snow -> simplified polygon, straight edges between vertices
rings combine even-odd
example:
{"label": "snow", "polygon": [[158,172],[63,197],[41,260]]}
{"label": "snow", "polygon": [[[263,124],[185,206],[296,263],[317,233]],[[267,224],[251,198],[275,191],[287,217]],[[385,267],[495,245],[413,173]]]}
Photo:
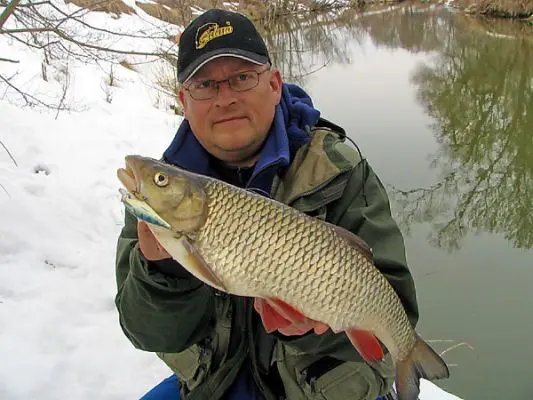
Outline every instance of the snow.
{"label": "snow", "polygon": [[[9,150],[15,161],[0,145],[0,353],[4,359],[0,366],[0,398],[8,400],[36,398],[43,399],[135,399],[170,374],[170,370],[153,354],[135,349],[122,333],[114,303],[115,292],[114,257],[116,240],[122,225],[123,215],[115,169],[123,166],[124,156],[132,153],[160,158],[182,119],[167,108],[173,100],[157,90],[153,78],[164,65],[139,56],[134,61],[147,63],[138,65],[139,73],[115,64],[113,72],[119,85],[111,88],[105,84],[111,68],[110,62],[84,63],[73,60],[58,60],[48,69],[48,83],[41,78],[42,54],[0,34],[0,55],[21,61],[17,64],[0,62],[0,74],[6,77],[14,76],[12,83],[55,104],[67,86],[66,104],[73,110],[59,112],[41,107],[23,107],[19,96],[2,86],[0,102],[0,140]],[[130,1],[138,14],[114,19],[102,14],[88,14],[85,19],[96,25],[124,32],[177,32],[176,27],[169,26],[146,15]],[[113,46],[149,51],[159,46],[172,47],[172,42],[148,41],[136,38],[113,39]],[[457,399],[424,380],[421,400]],[[106,90],[110,91],[110,102],[106,101]]]}

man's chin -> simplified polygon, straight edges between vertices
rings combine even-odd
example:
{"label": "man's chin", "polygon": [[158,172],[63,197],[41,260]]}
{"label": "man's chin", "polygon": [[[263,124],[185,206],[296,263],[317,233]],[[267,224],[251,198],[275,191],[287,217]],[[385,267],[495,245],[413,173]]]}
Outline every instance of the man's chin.
{"label": "man's chin", "polygon": [[219,153],[219,158],[223,161],[230,164],[243,165],[253,165],[257,160],[259,155],[259,151],[256,147],[249,143],[247,145],[235,146],[229,146],[219,147],[218,151]]}

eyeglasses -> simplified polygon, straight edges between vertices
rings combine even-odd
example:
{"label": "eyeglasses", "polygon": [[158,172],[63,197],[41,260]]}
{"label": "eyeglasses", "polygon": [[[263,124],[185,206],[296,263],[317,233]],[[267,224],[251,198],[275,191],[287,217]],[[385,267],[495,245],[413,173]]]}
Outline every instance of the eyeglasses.
{"label": "eyeglasses", "polygon": [[220,84],[227,81],[230,89],[236,92],[243,92],[248,91],[258,86],[259,82],[259,76],[264,73],[270,70],[270,67],[260,72],[253,70],[240,72],[223,80],[206,80],[194,82],[185,88],[190,94],[193,99],[198,100],[208,100],[217,96]]}

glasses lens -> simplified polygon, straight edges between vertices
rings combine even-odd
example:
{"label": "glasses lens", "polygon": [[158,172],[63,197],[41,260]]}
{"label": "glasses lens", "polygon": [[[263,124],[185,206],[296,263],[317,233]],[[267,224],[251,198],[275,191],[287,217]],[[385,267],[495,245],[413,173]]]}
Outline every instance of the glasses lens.
{"label": "glasses lens", "polygon": [[211,98],[215,96],[217,91],[217,85],[215,81],[211,80],[202,81],[193,83],[189,86],[189,91],[192,97],[197,100],[203,100]]}
{"label": "glasses lens", "polygon": [[229,78],[229,83],[232,89],[237,92],[249,90],[257,86],[258,82],[258,73],[255,71],[245,71],[240,73]]}

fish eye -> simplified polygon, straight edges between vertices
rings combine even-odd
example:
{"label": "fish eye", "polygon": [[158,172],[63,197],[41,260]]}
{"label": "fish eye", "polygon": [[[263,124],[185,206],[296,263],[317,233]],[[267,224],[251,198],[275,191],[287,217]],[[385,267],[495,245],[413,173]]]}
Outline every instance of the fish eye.
{"label": "fish eye", "polygon": [[164,187],[168,185],[168,177],[164,174],[159,172],[155,174],[154,179],[155,184],[161,187]]}

